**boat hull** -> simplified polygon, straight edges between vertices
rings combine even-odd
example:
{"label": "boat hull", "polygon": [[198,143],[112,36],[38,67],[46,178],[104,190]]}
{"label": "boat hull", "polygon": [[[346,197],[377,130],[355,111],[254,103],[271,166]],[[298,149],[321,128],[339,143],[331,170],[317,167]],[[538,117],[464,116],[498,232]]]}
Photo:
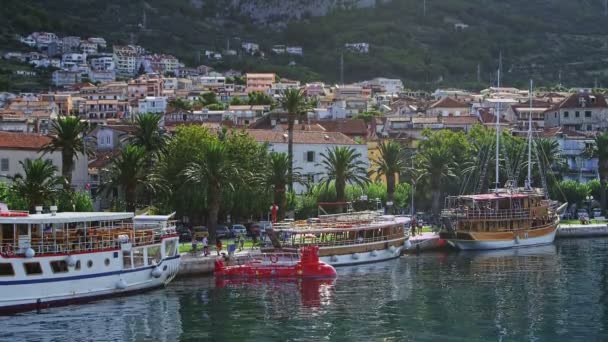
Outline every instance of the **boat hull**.
{"label": "boat hull", "polygon": [[[550,244],[554,242],[557,230],[557,224],[535,231],[515,233],[497,233],[497,237],[500,236],[499,238],[492,238],[492,234],[474,235],[477,238],[473,240],[457,239],[446,239],[450,245],[460,250],[485,250],[502,249],[535,246]],[[511,236],[508,238],[505,236]]]}
{"label": "boat hull", "polygon": [[[0,280],[0,287],[2,291],[0,295],[0,313],[5,314],[87,302],[100,299],[127,295],[163,287],[173,279],[179,270],[180,256],[178,255],[162,259],[158,264],[125,270],[115,269],[111,263],[106,272],[99,272],[99,268],[95,268],[95,272],[88,272],[83,260],[91,260],[95,263],[101,263],[113,257],[114,251],[82,255],[83,261],[80,272],[72,272],[68,275],[61,277],[36,277],[32,279],[10,280]],[[65,257],[42,257],[35,260],[44,263],[56,260],[65,259]],[[155,268],[160,269],[160,275],[153,275]],[[14,261],[15,265],[19,265],[19,261]]]}
{"label": "boat hull", "polygon": [[322,261],[335,267],[344,266],[348,266],[380,262],[397,258],[401,256],[404,246],[405,238],[390,241],[377,243],[361,244],[357,245],[328,248],[321,248],[321,259]]}

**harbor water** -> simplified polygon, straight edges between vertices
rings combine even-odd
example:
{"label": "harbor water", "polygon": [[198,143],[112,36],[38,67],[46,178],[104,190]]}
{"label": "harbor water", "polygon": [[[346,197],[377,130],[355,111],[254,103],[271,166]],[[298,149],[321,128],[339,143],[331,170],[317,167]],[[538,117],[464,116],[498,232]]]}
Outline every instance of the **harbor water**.
{"label": "harbor water", "polygon": [[32,312],[0,317],[0,341],[339,341],[608,341],[608,238],[596,239],[569,239],[556,241],[555,245],[489,252],[451,252],[406,256],[399,259],[378,264],[340,268],[336,281],[316,280],[293,280],[222,282],[210,277],[176,280],[166,289],[133,296],[99,301],[91,304],[48,309],[38,313]]}

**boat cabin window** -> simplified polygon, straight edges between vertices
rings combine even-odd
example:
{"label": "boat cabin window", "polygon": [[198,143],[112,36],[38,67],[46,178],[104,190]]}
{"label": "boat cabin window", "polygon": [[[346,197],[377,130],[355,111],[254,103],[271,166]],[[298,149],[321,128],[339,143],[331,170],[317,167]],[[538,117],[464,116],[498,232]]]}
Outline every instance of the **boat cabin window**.
{"label": "boat cabin window", "polygon": [[0,235],[3,244],[9,243],[13,243],[14,241],[14,228],[12,224],[2,224]]}
{"label": "boat cabin window", "polygon": [[134,248],[132,254],[133,252],[133,266],[136,267],[140,267],[144,265],[144,249],[142,248]]}
{"label": "boat cabin window", "polygon": [[152,265],[154,260],[156,263],[160,262],[161,258],[161,251],[160,246],[154,246],[152,247],[148,247],[147,249],[148,265]]}
{"label": "boat cabin window", "polygon": [[41,266],[39,262],[31,262],[27,263],[24,263],[24,268],[26,275],[38,275],[43,273]]}
{"label": "boat cabin window", "polygon": [[68,266],[66,261],[64,260],[59,260],[55,261],[51,261],[50,264],[51,268],[53,273],[64,273],[68,272]]}
{"label": "boat cabin window", "polygon": [[177,244],[176,240],[172,239],[170,240],[165,240],[165,252],[166,256],[171,257],[176,255],[177,251]]}
{"label": "boat cabin window", "polygon": [[11,263],[0,263],[0,277],[5,276],[14,276],[14,271],[13,267]]}
{"label": "boat cabin window", "polygon": [[76,270],[80,270],[81,266],[81,261],[79,260],[77,260],[74,268]]}
{"label": "boat cabin window", "polygon": [[124,269],[128,269],[132,268],[131,253],[130,251],[123,251],[123,267]]}

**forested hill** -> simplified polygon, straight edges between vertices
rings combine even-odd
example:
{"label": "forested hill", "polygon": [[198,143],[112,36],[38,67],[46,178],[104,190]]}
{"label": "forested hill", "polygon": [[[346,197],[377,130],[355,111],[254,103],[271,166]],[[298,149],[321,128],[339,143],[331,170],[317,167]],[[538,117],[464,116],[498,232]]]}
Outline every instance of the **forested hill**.
{"label": "forested hill", "polygon": [[[2,0],[0,11],[2,47],[11,46],[10,37],[16,33],[25,34],[35,30],[50,30],[64,35],[103,36],[112,43],[126,43],[132,40],[153,51],[173,53],[189,64],[197,64],[197,49],[224,50],[229,43],[232,49],[245,40],[259,43],[267,51],[275,44],[303,46],[304,57],[274,56],[268,53],[265,59],[241,56],[226,58],[221,62],[199,61],[219,67],[261,71],[273,70],[286,77],[334,81],[340,78],[340,55],[344,53],[344,76],[347,82],[377,76],[400,77],[411,87],[433,87],[456,85],[474,87],[493,83],[499,51],[502,51],[506,84],[524,85],[531,76],[544,85],[557,83],[560,75],[563,83],[570,86],[608,85],[608,21],[603,0],[320,0],[157,0],[137,1],[109,0]],[[344,52],[344,44],[350,42],[369,42],[370,54]],[[457,24],[469,25],[463,29],[456,29]],[[287,66],[293,60],[297,66]]]}

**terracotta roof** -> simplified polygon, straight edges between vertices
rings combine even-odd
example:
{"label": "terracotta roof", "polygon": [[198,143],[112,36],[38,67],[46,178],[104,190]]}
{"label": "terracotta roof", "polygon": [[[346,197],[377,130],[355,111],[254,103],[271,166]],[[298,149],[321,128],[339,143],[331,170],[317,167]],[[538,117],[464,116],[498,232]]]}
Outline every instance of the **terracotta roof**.
{"label": "terracotta roof", "polygon": [[445,97],[445,98],[439,100],[431,105],[429,108],[468,108],[469,106],[468,104],[455,100],[449,97]]}
{"label": "terracotta roof", "polygon": [[51,141],[49,137],[44,135],[27,133],[22,133],[0,132],[0,149],[18,149],[35,150],[39,150]]}
{"label": "terracotta roof", "polygon": [[[494,114],[490,113],[488,109],[483,109],[483,108],[479,110],[480,118],[481,122],[484,124],[495,124],[496,122],[496,117]],[[504,114],[503,113],[500,118],[500,124],[502,125],[506,125],[511,123],[505,118]]]}
{"label": "terracotta roof", "polygon": [[[608,107],[608,104],[605,99],[604,95],[598,94],[580,93],[576,93],[578,94],[573,94],[569,96],[557,105],[557,108],[596,108],[600,107],[604,108]],[[579,104],[579,98],[584,98],[586,103],[585,107],[581,107]],[[592,97],[595,97],[595,101],[592,102]]]}
{"label": "terracotta roof", "polygon": [[117,151],[114,151],[110,152],[97,152],[95,156],[90,160],[88,164],[88,168],[97,169],[99,169],[105,167],[110,164],[114,157],[118,155],[120,153]]}
{"label": "terracotta roof", "polygon": [[338,120],[318,121],[317,123],[327,130],[329,132],[339,132],[348,135],[367,135],[367,125],[363,119],[341,119],[343,120]]}
{"label": "terracotta roof", "polygon": [[444,124],[455,125],[472,125],[476,123],[479,123],[479,118],[476,116],[450,116],[446,117],[442,117],[442,121]]}
{"label": "terracotta roof", "polygon": [[[303,131],[302,131],[294,131],[294,135],[293,140],[294,144],[327,144],[350,145],[356,145],[356,142],[342,133],[336,132]],[[249,129],[245,131],[258,142],[281,143],[288,143],[288,137],[287,132],[268,130],[263,130]]]}
{"label": "terracotta roof", "polygon": [[435,124],[440,123],[440,120],[436,117],[413,117],[412,119],[412,123],[415,124]]}

